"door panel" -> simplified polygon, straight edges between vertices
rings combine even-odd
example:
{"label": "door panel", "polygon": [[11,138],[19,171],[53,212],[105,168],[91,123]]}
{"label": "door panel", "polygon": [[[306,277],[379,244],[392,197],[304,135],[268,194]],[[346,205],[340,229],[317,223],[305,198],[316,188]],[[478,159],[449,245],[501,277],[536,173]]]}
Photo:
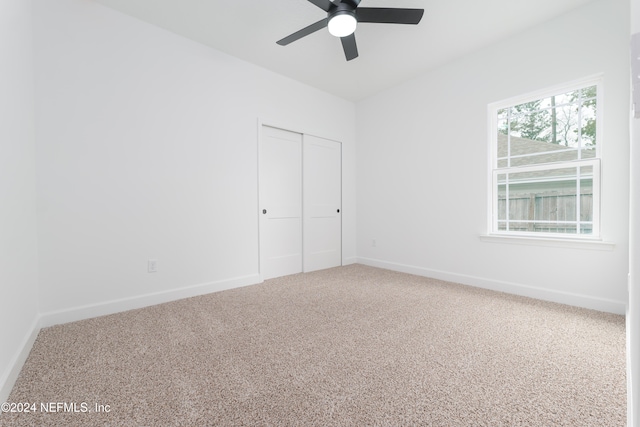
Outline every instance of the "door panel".
{"label": "door panel", "polygon": [[307,135],[304,135],[303,154],[303,201],[304,205],[303,234],[303,272],[311,271],[338,266],[342,265],[341,239],[341,143]]}
{"label": "door panel", "polygon": [[260,268],[263,279],[298,273],[302,271],[302,135],[263,125],[259,151],[260,259]]}

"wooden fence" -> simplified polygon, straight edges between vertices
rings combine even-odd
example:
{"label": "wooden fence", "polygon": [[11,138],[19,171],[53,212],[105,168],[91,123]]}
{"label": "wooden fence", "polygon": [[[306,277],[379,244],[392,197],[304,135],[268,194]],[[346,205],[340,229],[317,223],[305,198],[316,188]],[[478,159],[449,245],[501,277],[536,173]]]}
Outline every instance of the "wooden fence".
{"label": "wooden fence", "polygon": [[[509,194],[509,230],[516,231],[543,232],[568,233],[576,233],[577,223],[576,219],[577,207],[577,198],[575,193],[546,192],[542,193]],[[580,193],[580,234],[588,234],[592,232],[593,210],[593,195],[590,189]],[[506,230],[506,208],[507,204],[505,195],[498,196],[499,230]]]}

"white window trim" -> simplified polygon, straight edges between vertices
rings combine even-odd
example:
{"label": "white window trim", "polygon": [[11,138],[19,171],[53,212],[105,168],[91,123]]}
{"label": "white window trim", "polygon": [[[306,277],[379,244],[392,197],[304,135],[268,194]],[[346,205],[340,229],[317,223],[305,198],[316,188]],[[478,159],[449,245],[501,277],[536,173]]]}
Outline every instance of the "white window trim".
{"label": "white window trim", "polygon": [[501,243],[525,245],[532,246],[555,247],[590,250],[613,251],[615,247],[615,243],[594,239],[573,239],[553,238],[537,236],[503,235],[487,234],[479,235],[479,239],[484,242],[495,243]]}
{"label": "white window trim", "polygon": [[[602,73],[580,79],[488,104],[487,113],[488,131],[487,140],[490,146],[488,153],[488,173],[487,233],[479,237],[483,241],[540,245],[549,246],[575,247],[589,249],[612,250],[615,244],[602,241],[601,216],[601,185],[602,177],[601,170],[603,131],[604,91]],[[516,105],[575,90],[597,85],[597,103],[596,118],[598,125],[596,129],[596,155],[595,159],[559,162],[553,167],[567,167],[567,164],[577,164],[585,165],[589,162],[596,161],[598,166],[594,166],[594,180],[593,233],[589,235],[552,233],[507,231],[503,232],[497,230],[497,203],[495,180],[498,172],[528,170],[537,166],[525,166],[497,169],[497,121],[495,120],[498,110]],[[549,168],[544,166],[540,169]]]}

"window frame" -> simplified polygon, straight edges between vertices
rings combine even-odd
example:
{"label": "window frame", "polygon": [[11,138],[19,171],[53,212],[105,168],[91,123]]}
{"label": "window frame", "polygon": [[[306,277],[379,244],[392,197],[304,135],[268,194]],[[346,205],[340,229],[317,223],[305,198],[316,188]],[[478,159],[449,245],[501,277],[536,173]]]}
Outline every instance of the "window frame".
{"label": "window frame", "polygon": [[[526,240],[537,239],[551,239],[559,241],[602,241],[601,216],[601,202],[603,136],[603,75],[600,74],[557,85],[488,104],[488,137],[489,149],[488,198],[487,235],[499,238],[517,238]],[[578,152],[578,159],[546,163],[538,163],[518,166],[498,167],[498,110],[585,88],[596,85],[596,134],[595,157],[584,159]],[[568,168],[584,167],[593,166],[592,183],[593,188],[592,225],[592,232],[588,234],[580,234],[578,228],[576,233],[543,232],[529,231],[499,230],[498,191],[498,175],[502,174]],[[575,226],[580,227],[580,218],[576,216]]]}

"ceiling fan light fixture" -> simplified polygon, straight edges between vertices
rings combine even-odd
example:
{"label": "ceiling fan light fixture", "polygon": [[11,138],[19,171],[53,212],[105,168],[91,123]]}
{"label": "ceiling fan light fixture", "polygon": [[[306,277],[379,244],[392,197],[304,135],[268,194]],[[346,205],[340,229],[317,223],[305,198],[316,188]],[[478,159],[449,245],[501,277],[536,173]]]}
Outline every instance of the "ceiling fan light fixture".
{"label": "ceiling fan light fixture", "polygon": [[278,45],[285,46],[300,39],[325,28],[334,36],[340,38],[346,60],[350,61],[358,57],[358,51],[354,34],[358,23],[411,24],[415,25],[419,23],[424,13],[424,9],[359,7],[361,0],[307,0],[327,13],[327,17],[303,28],[276,42]]}
{"label": "ceiling fan light fixture", "polygon": [[357,24],[357,20],[354,13],[349,11],[341,11],[332,16],[329,20],[328,25],[328,30],[330,34],[336,37],[345,37],[350,35],[354,33],[356,29]]}

